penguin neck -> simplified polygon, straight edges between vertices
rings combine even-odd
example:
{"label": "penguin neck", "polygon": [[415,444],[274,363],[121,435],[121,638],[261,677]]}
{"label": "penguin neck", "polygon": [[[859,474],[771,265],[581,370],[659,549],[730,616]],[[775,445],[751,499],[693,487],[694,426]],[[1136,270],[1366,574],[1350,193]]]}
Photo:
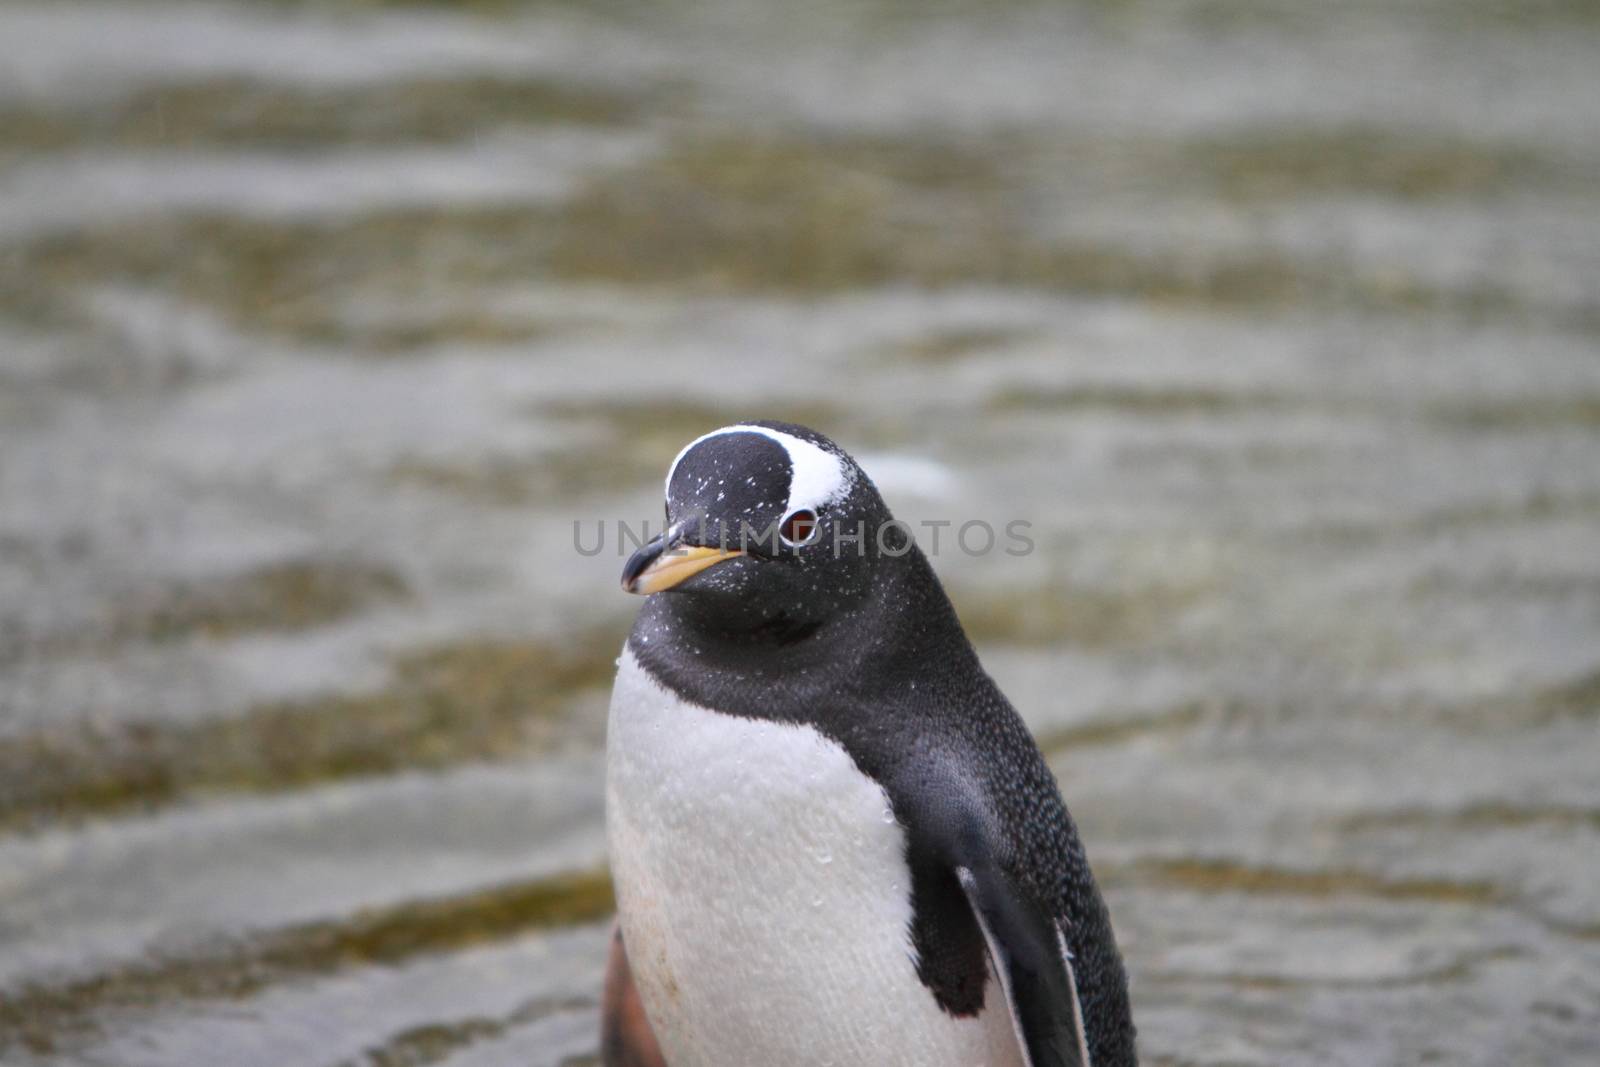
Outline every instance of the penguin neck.
{"label": "penguin neck", "polygon": [[652,597],[641,611],[628,643],[634,654],[651,673],[682,695],[713,706],[741,704],[746,695],[753,705],[771,702],[775,685],[799,701],[844,684],[858,691],[870,688],[867,678],[916,676],[919,662],[975,659],[946,594],[921,550],[913,546],[902,556],[875,559],[868,588],[818,620],[746,617],[693,595],[662,594]]}

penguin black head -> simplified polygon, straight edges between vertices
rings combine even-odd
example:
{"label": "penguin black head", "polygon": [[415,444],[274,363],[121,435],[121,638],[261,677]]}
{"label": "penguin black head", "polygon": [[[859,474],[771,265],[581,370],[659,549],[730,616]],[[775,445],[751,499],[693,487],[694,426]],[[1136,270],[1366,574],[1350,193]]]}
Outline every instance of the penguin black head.
{"label": "penguin black head", "polygon": [[869,593],[877,559],[908,547],[910,537],[894,526],[875,487],[852,458],[826,437],[798,425],[763,421],[726,426],[694,440],[681,451],[668,469],[666,480],[666,532],[636,551],[621,575],[624,590],[640,594],[671,593],[680,612],[732,630],[770,626],[809,628]]}

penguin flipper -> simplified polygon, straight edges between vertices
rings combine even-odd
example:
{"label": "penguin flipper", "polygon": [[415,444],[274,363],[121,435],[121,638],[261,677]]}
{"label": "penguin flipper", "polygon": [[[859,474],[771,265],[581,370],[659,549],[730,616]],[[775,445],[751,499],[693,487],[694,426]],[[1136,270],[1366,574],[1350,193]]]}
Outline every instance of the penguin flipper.
{"label": "penguin flipper", "polygon": [[620,926],[614,924],[602,999],[601,1024],[601,1064],[605,1067],[667,1067],[633,981]]}
{"label": "penguin flipper", "polygon": [[1061,925],[1021,895],[996,866],[986,865],[977,872],[967,866],[956,867],[956,875],[981,930],[998,983],[1004,995],[1027,1067],[1091,1067],[1072,959]]}

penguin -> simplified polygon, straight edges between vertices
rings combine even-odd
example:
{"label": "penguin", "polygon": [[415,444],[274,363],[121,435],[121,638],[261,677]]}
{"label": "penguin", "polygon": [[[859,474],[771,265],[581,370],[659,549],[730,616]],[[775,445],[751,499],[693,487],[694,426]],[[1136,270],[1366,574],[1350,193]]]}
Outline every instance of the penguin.
{"label": "penguin", "polygon": [[622,572],[623,590],[646,596],[618,661],[606,738],[606,825],[619,916],[602,1012],[602,1061],[610,1067],[1126,1067],[1137,1062],[1126,976],[1106,909],[1056,781],[1021,718],[983,668],[929,562],[856,461],[825,436],[795,424],[759,421],[721,427],[688,443],[670,465],[665,480],[665,531],[635,551]]}

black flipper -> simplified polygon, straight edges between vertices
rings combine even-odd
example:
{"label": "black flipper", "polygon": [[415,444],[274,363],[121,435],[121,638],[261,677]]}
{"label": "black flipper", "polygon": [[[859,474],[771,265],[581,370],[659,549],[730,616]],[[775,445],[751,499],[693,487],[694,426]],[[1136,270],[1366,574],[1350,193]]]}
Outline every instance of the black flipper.
{"label": "black flipper", "polygon": [[1059,923],[1018,892],[999,869],[990,864],[977,870],[962,865],[955,872],[980,927],[1019,1042],[1030,1067],[1091,1067],[1069,946]]}

